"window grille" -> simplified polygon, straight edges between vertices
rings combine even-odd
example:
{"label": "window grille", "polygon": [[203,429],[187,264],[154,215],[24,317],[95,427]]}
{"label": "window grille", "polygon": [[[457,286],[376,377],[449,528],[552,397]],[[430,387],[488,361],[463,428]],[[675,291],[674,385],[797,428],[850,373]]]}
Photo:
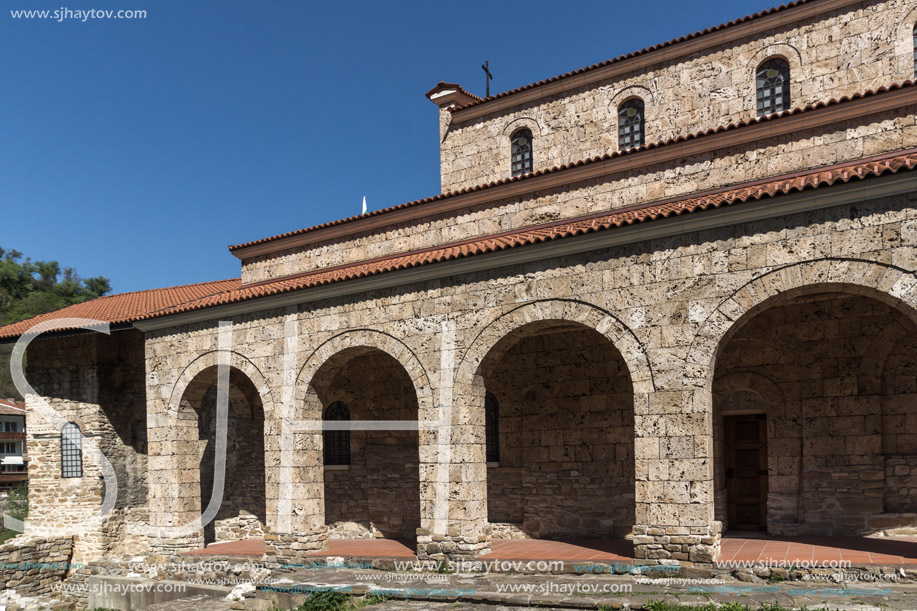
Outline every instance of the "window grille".
{"label": "window grille", "polygon": [[523,129],[514,133],[511,139],[512,176],[516,176],[526,174],[532,172],[533,168],[533,147],[532,132],[527,129]]}
{"label": "window grille", "polygon": [[[350,454],[350,430],[324,430],[323,434],[324,440],[324,465],[350,465],[351,461]],[[324,421],[350,421],[349,411],[345,404],[339,401],[331,404],[326,410],[324,416]]]}
{"label": "window grille", "polygon": [[764,62],[757,70],[756,91],[757,116],[764,116],[785,110],[790,107],[790,97],[789,66],[785,59],[775,58]]}
{"label": "window grille", "polygon": [[619,150],[624,150],[635,147],[644,145],[644,104],[642,100],[638,99],[633,99],[623,104],[619,109],[618,114]]}
{"label": "window grille", "polygon": [[500,458],[499,437],[499,405],[497,399],[492,393],[488,392],[485,398],[485,422],[486,462],[499,462]]}
{"label": "window grille", "polygon": [[82,439],[79,426],[72,422],[65,425],[61,432],[62,478],[79,478],[83,476],[82,461]]}

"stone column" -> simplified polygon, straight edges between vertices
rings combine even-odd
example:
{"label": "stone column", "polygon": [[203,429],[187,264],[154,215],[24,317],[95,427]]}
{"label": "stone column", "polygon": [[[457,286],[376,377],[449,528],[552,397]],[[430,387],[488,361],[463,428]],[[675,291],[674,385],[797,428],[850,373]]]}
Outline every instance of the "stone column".
{"label": "stone column", "polygon": [[708,389],[687,389],[680,391],[659,391],[635,397],[636,523],[634,527],[634,543],[636,559],[651,563],[711,566],[719,552],[720,524],[714,520],[712,449],[712,403]]}
{"label": "stone column", "polygon": [[[418,531],[418,557],[424,559],[461,561],[489,551],[490,538],[487,532],[487,506],[484,410],[484,386],[457,382],[453,389],[451,406],[428,413],[421,411],[421,419],[438,420],[446,411],[451,410],[451,436],[447,429],[420,431],[421,527]],[[447,520],[437,520],[437,508],[442,513],[446,500],[448,504]]]}

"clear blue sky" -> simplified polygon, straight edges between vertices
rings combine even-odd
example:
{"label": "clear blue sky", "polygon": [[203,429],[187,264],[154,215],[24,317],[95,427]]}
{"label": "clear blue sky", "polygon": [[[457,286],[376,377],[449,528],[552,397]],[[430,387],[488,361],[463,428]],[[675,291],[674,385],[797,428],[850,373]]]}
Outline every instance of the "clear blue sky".
{"label": "clear blue sky", "polygon": [[[7,0],[0,21],[0,246],[20,250],[35,260],[57,260],[84,275],[111,277],[115,293],[239,276],[239,265],[226,246],[357,214],[364,194],[372,210],[439,193],[437,110],[423,94],[440,80],[457,82],[474,93],[483,94],[482,60],[489,59],[494,77],[492,92],[507,90],[771,7],[766,0],[603,2],[510,1],[410,2],[204,1],[74,0]],[[9,9],[147,9],[146,20],[13,20]]]}

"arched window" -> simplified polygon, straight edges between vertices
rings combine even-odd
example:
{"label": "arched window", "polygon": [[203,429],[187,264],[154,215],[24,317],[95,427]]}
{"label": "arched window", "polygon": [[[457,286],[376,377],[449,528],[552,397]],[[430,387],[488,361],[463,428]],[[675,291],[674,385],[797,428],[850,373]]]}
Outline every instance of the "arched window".
{"label": "arched window", "polygon": [[789,63],[781,58],[774,58],[761,64],[757,70],[756,91],[757,117],[763,116],[789,109],[790,101]]}
{"label": "arched window", "polygon": [[487,391],[485,399],[485,425],[486,459],[487,462],[499,462],[500,458],[499,445],[499,405],[495,396],[491,393]]}
{"label": "arched window", "polygon": [[533,143],[532,132],[528,129],[522,129],[515,132],[511,137],[511,146],[512,176],[516,176],[526,174],[532,172],[533,168]]}
{"label": "arched window", "polygon": [[61,474],[62,478],[78,478],[82,477],[82,439],[79,426],[71,422],[65,424],[61,432]]}
{"label": "arched window", "polygon": [[[350,465],[350,430],[323,430],[324,460],[324,465]],[[328,421],[350,421],[349,411],[345,404],[339,401],[331,404],[325,411],[323,420]]]}
{"label": "arched window", "polygon": [[626,102],[619,107],[618,114],[619,150],[624,150],[635,147],[644,145],[644,104],[642,100],[636,98]]}

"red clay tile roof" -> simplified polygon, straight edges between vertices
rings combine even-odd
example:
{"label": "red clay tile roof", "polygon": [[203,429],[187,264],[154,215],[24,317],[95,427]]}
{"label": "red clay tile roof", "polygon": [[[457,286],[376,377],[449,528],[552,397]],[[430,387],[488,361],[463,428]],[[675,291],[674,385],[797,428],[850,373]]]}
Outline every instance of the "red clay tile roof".
{"label": "red clay tile roof", "polygon": [[591,71],[683,42],[736,25],[769,15],[784,11],[813,1],[815,0],[798,0],[758,12],[744,17],[673,39],[636,51],[555,76],[484,98],[478,96],[478,101],[449,109],[454,112],[489,102],[493,100],[509,96],[513,94]]}
{"label": "red clay tile roof", "polygon": [[757,117],[700,132],[625,150],[612,152],[604,155],[530,173],[524,175],[511,177],[488,183],[408,202],[359,215],[333,221],[240,244],[228,246],[231,251],[320,230],[403,209],[483,190],[497,186],[534,177],[563,171],[572,168],[605,161],[618,157],[636,154],[679,142],[692,140],[713,134],[737,129],[785,117],[874,96],[891,91],[917,86],[917,81],[910,80],[899,84],[894,84],[852,95],[787,110],[762,117]]}
{"label": "red clay tile roof", "polygon": [[459,84],[440,81],[437,85],[430,90],[424,95],[429,98],[430,98],[432,94],[441,89],[444,88],[454,89],[478,101],[483,101],[483,98],[465,90]]}
{"label": "red clay tile roof", "polygon": [[24,402],[19,401],[12,399],[0,399],[0,414],[5,415],[15,415],[24,416],[26,407]]}
{"label": "red clay tile roof", "polygon": [[692,213],[861,179],[917,169],[917,148],[867,160],[820,168],[788,176],[769,179],[701,195],[640,205],[629,208],[482,237],[437,247],[365,261],[250,285],[212,295],[143,316],[148,319],[250,300],[363,277],[544,242]]}
{"label": "red clay tile roof", "polygon": [[211,294],[238,289],[241,285],[241,279],[230,279],[195,284],[125,293],[101,297],[0,327],[0,339],[7,339],[19,337],[35,324],[44,321],[70,317],[79,318],[88,318],[105,321],[111,324],[131,323],[142,318],[147,314],[183,303],[203,298]]}

